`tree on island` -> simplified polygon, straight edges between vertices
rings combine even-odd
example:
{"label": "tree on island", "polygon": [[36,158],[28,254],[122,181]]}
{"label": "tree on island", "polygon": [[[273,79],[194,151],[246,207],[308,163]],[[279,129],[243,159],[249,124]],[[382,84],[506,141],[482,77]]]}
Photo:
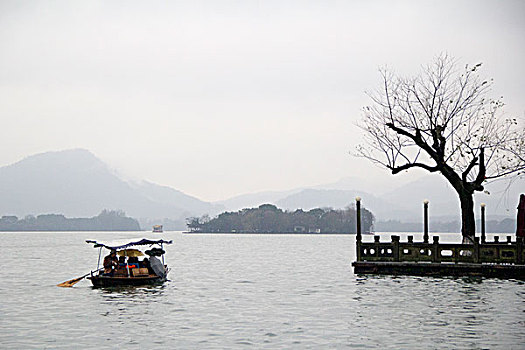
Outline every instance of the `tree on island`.
{"label": "tree on island", "polygon": [[[256,208],[246,208],[236,212],[224,212],[213,218],[206,216],[201,218],[193,217],[187,219],[187,225],[190,232],[225,233],[340,233],[356,233],[355,208],[338,209],[318,208],[307,211],[300,209],[291,212],[282,210],[271,204],[264,204]],[[370,211],[363,208],[361,213],[362,225],[365,231],[369,231],[373,225],[374,217]]]}
{"label": "tree on island", "polygon": [[369,94],[373,104],[364,108],[364,116],[361,127],[365,132],[365,144],[358,146],[358,154],[388,169],[394,174],[413,168],[420,168],[444,176],[458,194],[461,207],[462,237],[472,240],[475,234],[474,202],[473,196],[476,191],[483,191],[485,182],[495,179],[522,174],[525,169],[525,129],[514,119],[504,117],[502,111],[503,103],[501,99],[492,99],[487,95],[493,82],[481,78],[479,72],[481,62],[473,67],[466,65],[464,69],[459,69],[456,61],[447,55],[441,55],[414,77],[408,78],[400,77],[385,69],[381,69],[382,85],[377,92]]}
{"label": "tree on island", "polygon": [[19,219],[15,216],[2,216],[0,219],[0,231],[138,231],[140,228],[138,221],[132,218],[126,216],[124,212],[120,210],[103,210],[98,216],[87,218],[67,218],[61,214],[43,214],[36,216],[28,215],[23,219]]}

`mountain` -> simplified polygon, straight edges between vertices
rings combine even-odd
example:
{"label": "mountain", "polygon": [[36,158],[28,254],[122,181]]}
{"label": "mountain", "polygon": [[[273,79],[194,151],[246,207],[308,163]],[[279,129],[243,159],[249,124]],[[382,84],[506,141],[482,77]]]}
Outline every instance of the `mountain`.
{"label": "mountain", "polygon": [[356,196],[360,196],[363,200],[363,207],[368,209],[379,219],[394,217],[397,218],[406,218],[413,217],[413,213],[401,207],[396,207],[393,203],[371,194],[357,190],[337,190],[315,189],[304,189],[297,193],[288,196],[276,202],[276,205],[281,208],[292,210],[299,208],[306,210],[321,207],[327,207],[339,209],[354,205]]}
{"label": "mountain", "polygon": [[[362,197],[362,204],[374,214],[377,221],[396,220],[404,222],[422,222],[422,203],[424,199],[430,200],[429,212],[431,221],[459,221],[459,202],[454,191],[440,175],[428,175],[409,182],[406,178],[391,176],[378,180],[348,177],[333,183],[283,191],[269,191],[242,195],[218,202],[208,203],[169,187],[147,182],[127,182],[120,178],[103,162],[87,150],[77,149],[64,151],[43,153],[28,157],[14,164],[0,168],[0,215],[61,214],[70,217],[91,217],[97,215],[104,209],[125,211],[127,215],[138,218],[143,228],[149,228],[152,223],[163,223],[166,229],[185,229],[185,218],[207,214],[212,216],[226,210],[233,211],[269,203],[288,210],[302,209],[307,210],[318,207],[343,208],[354,204],[356,195]],[[525,177],[510,181],[497,181],[486,186],[486,193],[475,194],[477,214],[481,202],[487,203],[487,220],[515,219],[518,194],[525,191]]]}
{"label": "mountain", "polygon": [[356,195],[363,193],[377,193],[377,196],[391,187],[387,181],[379,183],[369,178],[345,177],[335,182],[313,186],[303,187],[282,191],[267,191],[240,195],[225,200],[214,202],[230,211],[235,211],[250,207],[257,207],[262,204],[269,203],[277,205],[283,205],[283,208],[291,210],[301,208],[306,210],[316,207],[324,207],[343,208],[353,201]]}
{"label": "mountain", "polygon": [[[430,202],[429,212],[431,221],[451,222],[460,220],[460,207],[459,200],[455,192],[442,176],[431,174],[411,181],[393,176],[388,177],[386,181],[376,184],[372,180],[353,177],[345,178],[333,183],[285,191],[264,192],[239,196],[217,203],[225,206],[227,210],[234,211],[249,207],[257,207],[261,204],[266,203],[273,204],[283,209],[292,210],[300,208],[306,210],[319,207],[343,208],[354,203],[356,195],[362,197],[362,205],[373,212],[377,221],[397,220],[403,222],[422,222],[422,203],[427,198]],[[511,181],[499,181],[485,185],[487,191],[475,193],[476,217],[479,212],[479,206],[482,202],[487,204],[487,220],[501,220],[507,218],[515,219],[517,202],[520,194],[525,190],[525,178],[516,178]]]}
{"label": "mountain", "polygon": [[[139,194],[154,202],[165,206],[168,208],[179,208],[182,212],[182,216],[185,218],[194,215],[213,214],[218,213],[224,210],[223,206],[202,201],[195,197],[191,196],[167,186],[159,185],[146,181],[135,183],[130,183],[130,186]],[[174,216],[166,215],[162,217],[169,218]],[[155,216],[149,215],[150,218]]]}
{"label": "mountain", "polygon": [[322,207],[343,208],[353,204],[357,192],[352,190],[334,190],[312,189],[304,189],[297,193],[288,196],[277,201],[276,205],[281,208],[291,210],[299,208],[306,210]]}
{"label": "mountain", "polygon": [[[392,183],[394,183],[391,175],[387,173],[380,173],[382,176],[366,177],[362,178],[354,176],[350,177],[344,177],[333,183],[323,184],[311,187],[312,189],[335,190],[358,190],[367,193],[375,193],[377,196],[392,189]],[[408,183],[407,179],[403,177],[399,177],[395,182],[397,187]]]}
{"label": "mountain", "polygon": [[145,182],[136,184],[131,184],[121,179],[110,170],[108,166],[87,150],[75,149],[63,151],[43,153],[28,157],[14,164],[0,168],[0,215],[18,215],[52,213],[61,214],[71,217],[84,217],[97,215],[104,209],[119,209],[125,211],[127,215],[138,218],[160,219],[165,218],[183,219],[188,216],[219,212],[221,208],[167,187]]}
{"label": "mountain", "polygon": [[[383,200],[393,203],[397,206],[415,214],[419,217],[422,215],[422,202],[426,199],[430,200],[429,207],[429,215],[434,218],[441,217],[441,221],[450,221],[455,220],[460,221],[460,206],[459,199],[455,191],[442,176],[436,174],[428,175],[392,190],[382,195]],[[476,192],[474,196],[476,217],[480,212],[480,206],[482,202],[486,204],[487,219],[494,219],[501,220],[505,218],[511,218],[515,219],[517,206],[519,198],[519,194],[525,192],[525,177],[519,177],[512,179],[501,180],[486,184],[484,192]]]}
{"label": "mountain", "polygon": [[[386,220],[394,218],[400,220],[414,219],[415,213],[403,207],[395,205],[395,202],[388,201],[378,196],[359,190],[346,189],[342,190],[335,189],[324,189],[325,185],[320,185],[312,188],[303,188],[287,191],[261,192],[261,193],[241,195],[224,201],[216,202],[218,204],[222,205],[229,211],[237,211],[244,208],[255,208],[262,204],[273,204],[283,209],[292,211],[298,209],[309,210],[315,208],[330,208],[339,209],[354,205],[356,196],[362,197],[364,207],[370,210],[380,220]],[[334,184],[326,185],[329,188]],[[352,187],[347,184],[346,188]]]}
{"label": "mountain", "polygon": [[303,189],[293,189],[295,190],[281,191],[268,191],[260,192],[249,194],[245,194],[233,197],[226,200],[218,201],[213,203],[224,208],[229,211],[236,211],[240,210],[244,208],[253,208],[257,207],[262,204],[272,203],[273,204],[286,197],[294,194],[301,191]]}
{"label": "mountain", "polygon": [[[394,204],[395,207],[401,208],[407,212],[413,213],[412,220],[419,222],[422,218],[422,212],[423,202],[425,199],[429,200],[429,215],[452,217],[458,221],[460,217],[460,209],[459,198],[455,192],[442,176],[432,174],[418,179],[406,184],[386,192],[381,195],[384,200]],[[397,219],[394,217],[389,215],[384,219]],[[405,221],[411,218],[397,218],[401,220]],[[396,179],[392,177],[392,183]]]}

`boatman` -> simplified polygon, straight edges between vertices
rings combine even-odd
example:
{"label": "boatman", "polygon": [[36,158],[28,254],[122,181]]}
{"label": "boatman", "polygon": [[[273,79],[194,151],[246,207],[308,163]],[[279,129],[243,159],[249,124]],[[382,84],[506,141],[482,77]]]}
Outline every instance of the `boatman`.
{"label": "boatman", "polygon": [[105,257],[103,263],[104,269],[104,273],[107,274],[113,275],[114,271],[114,270],[118,265],[118,260],[116,252],[116,250],[111,250],[110,254]]}
{"label": "boatman", "polygon": [[153,255],[151,255],[149,261],[151,268],[156,275],[160,277],[165,278],[166,276],[166,270],[164,266],[160,260],[158,258]]}

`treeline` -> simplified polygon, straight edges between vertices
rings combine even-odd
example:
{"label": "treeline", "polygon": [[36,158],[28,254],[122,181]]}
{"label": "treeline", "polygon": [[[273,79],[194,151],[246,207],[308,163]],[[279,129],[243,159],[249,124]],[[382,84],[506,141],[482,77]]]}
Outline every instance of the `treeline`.
{"label": "treeline", "polygon": [[137,220],[126,216],[124,212],[118,211],[103,210],[99,215],[91,218],[67,218],[63,215],[59,214],[46,214],[35,216],[29,215],[22,219],[19,219],[15,216],[2,216],[0,219],[0,231],[136,231],[140,230],[140,226]]}
{"label": "treeline", "polygon": [[[298,210],[291,212],[282,210],[271,204],[264,204],[256,208],[245,209],[235,212],[225,212],[211,219],[207,216],[186,219],[189,232],[216,233],[327,233],[356,233],[356,213],[354,208],[349,208],[342,210],[316,208],[308,211]],[[362,231],[370,231],[374,220],[373,214],[366,209],[361,209]]]}
{"label": "treeline", "polygon": [[[374,227],[377,232],[423,232],[423,223],[407,223],[394,220],[390,220],[388,221],[380,221],[376,223]],[[488,233],[516,233],[516,220],[514,219],[507,218],[500,221],[496,220],[487,220],[485,224],[487,234]],[[459,221],[435,222],[429,221],[429,232],[458,233],[461,231],[461,224]],[[476,232],[480,232],[481,223],[477,219],[476,226]]]}

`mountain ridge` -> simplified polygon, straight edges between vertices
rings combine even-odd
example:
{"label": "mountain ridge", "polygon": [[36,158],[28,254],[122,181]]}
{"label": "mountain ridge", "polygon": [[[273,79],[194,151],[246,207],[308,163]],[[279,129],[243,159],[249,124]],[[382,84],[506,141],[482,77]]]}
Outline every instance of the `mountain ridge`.
{"label": "mountain ridge", "polygon": [[[85,148],[33,154],[13,164],[0,167],[0,215],[61,214],[71,217],[92,217],[104,209],[125,211],[127,215],[137,218],[141,223],[164,222],[168,225],[165,229],[185,229],[185,218],[207,214],[212,216],[224,211],[234,211],[270,203],[288,210],[302,209],[307,210],[318,207],[330,207],[338,209],[354,205],[356,195],[362,197],[362,205],[373,212],[378,221],[398,220],[404,222],[422,222],[422,203],[425,198],[430,200],[430,218],[452,221],[459,220],[459,206],[457,195],[441,176],[424,176],[412,181],[400,178],[399,185],[395,176],[390,180],[375,186],[373,179],[361,179],[357,177],[347,177],[328,184],[303,187],[281,191],[264,191],[236,196],[220,201],[206,202],[168,186],[160,185],[145,181],[125,181],[106,164]],[[525,180],[522,176],[508,184],[501,182],[487,185],[488,193],[476,193],[476,209],[482,201],[487,203],[487,219],[515,218],[515,210],[520,190],[525,188]]]}
{"label": "mountain ridge", "polygon": [[[288,210],[301,209],[307,210],[317,207],[325,207],[342,208],[354,204],[356,196],[360,196],[362,200],[362,205],[372,211],[378,221],[398,220],[402,222],[422,223],[422,204],[425,199],[430,200],[430,214],[432,219],[438,219],[442,221],[460,221],[460,213],[459,200],[456,193],[446,181],[439,175],[427,175],[411,181],[402,181],[398,187],[384,186],[387,190],[381,193],[371,193],[361,189],[351,189],[351,180],[359,178],[348,177],[332,184],[298,188],[287,191],[270,191],[253,194],[244,194],[219,202],[229,210],[240,210],[239,206],[230,206],[241,198],[245,207],[254,207],[266,203],[273,204]],[[521,177],[513,180],[510,185],[503,181],[496,182],[486,185],[487,191],[475,193],[475,213],[478,218],[480,204],[485,203],[487,207],[487,218],[501,220],[507,218],[515,218],[515,208],[519,197],[520,189],[525,189],[525,178]],[[346,183],[346,189],[334,189],[334,184]],[[392,176],[392,183],[396,182],[396,176]],[[313,198],[312,192],[317,192],[318,196]],[[261,201],[260,197],[269,199],[265,202]],[[252,204],[248,205],[251,198]],[[514,207],[513,198],[516,202]]]}
{"label": "mountain ridge", "polygon": [[132,184],[119,178],[108,166],[89,151],[82,149],[40,153],[27,157],[15,163],[0,168],[0,214],[5,215],[13,215],[22,216],[30,214],[57,213],[72,217],[94,216],[104,209],[124,210],[128,215],[138,218],[171,218],[183,220],[188,215],[204,214],[212,210],[220,210],[215,206],[168,187],[145,182]]}

